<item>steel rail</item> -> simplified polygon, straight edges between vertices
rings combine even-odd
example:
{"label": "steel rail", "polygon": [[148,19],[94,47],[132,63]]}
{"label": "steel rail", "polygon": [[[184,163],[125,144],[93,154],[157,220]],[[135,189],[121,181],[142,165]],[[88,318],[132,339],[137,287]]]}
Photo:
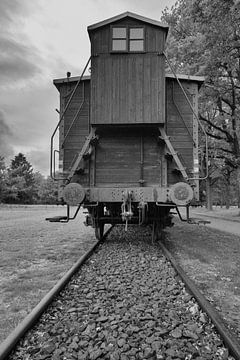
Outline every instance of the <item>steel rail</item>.
{"label": "steel rail", "polygon": [[215,326],[217,330],[221,336],[225,345],[229,350],[230,354],[237,360],[240,360],[240,348],[239,341],[237,341],[235,336],[228,330],[224,324],[223,319],[219,315],[214,308],[210,303],[198,289],[194,282],[188,277],[180,265],[176,261],[168,249],[164,246],[162,242],[159,242],[160,246],[163,251],[165,255],[171,263],[191,293],[195,298],[202,309],[209,317]]}
{"label": "steel rail", "polygon": [[64,288],[71,278],[90,256],[99,244],[106,239],[110,232],[113,228],[113,226],[107,230],[102,239],[94,243],[94,245],[81,257],[57,283],[44,297],[38,304],[24,319],[10,334],[0,345],[0,360],[6,360],[8,355],[12,352],[19,341],[25,334],[29,330],[30,330],[37,321],[53,300],[60,292]]}

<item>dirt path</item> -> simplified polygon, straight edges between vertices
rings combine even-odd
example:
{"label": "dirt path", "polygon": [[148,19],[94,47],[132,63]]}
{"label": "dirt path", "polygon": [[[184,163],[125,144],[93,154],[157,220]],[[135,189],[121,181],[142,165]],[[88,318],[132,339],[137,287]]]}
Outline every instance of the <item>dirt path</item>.
{"label": "dirt path", "polygon": [[232,210],[224,210],[220,209],[216,211],[212,211],[212,212],[201,210],[203,211],[199,211],[199,209],[192,209],[190,214],[194,217],[200,218],[202,219],[211,221],[211,223],[210,224],[206,224],[207,227],[240,236],[240,217],[236,215],[239,210],[236,209]]}

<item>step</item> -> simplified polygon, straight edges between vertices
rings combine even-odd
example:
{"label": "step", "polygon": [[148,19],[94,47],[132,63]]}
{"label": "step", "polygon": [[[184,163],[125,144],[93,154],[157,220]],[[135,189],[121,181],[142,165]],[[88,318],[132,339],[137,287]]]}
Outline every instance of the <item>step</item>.
{"label": "step", "polygon": [[47,218],[44,220],[51,222],[58,222],[67,221],[68,219],[68,217],[66,216],[54,216],[56,217]]}

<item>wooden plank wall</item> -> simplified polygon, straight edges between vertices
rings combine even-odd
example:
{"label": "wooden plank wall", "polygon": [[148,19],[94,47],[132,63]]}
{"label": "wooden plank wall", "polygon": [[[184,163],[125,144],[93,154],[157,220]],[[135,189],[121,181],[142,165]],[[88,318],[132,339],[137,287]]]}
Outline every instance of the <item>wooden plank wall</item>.
{"label": "wooden plank wall", "polygon": [[164,58],[155,54],[146,54],[142,55],[136,54],[114,54],[111,56],[93,58],[92,67],[91,90],[92,95],[91,100],[92,105],[91,110],[91,124],[125,124],[148,123],[163,123],[165,118],[165,80],[163,71],[164,63]]}
{"label": "wooden plank wall", "polygon": [[[116,187],[120,186],[125,187],[139,187],[140,183],[139,180],[143,178],[144,182],[143,186],[160,185],[161,183],[161,160],[163,153],[163,147],[157,143],[157,138],[158,132],[156,128],[155,131],[142,128],[142,129],[131,128],[125,129],[116,129],[112,128],[111,130],[105,130],[100,136],[99,144],[96,149],[96,181],[95,185],[101,187]],[[141,168],[141,158],[143,162],[142,171]]]}
{"label": "wooden plank wall", "polygon": [[[158,133],[157,127],[147,124],[142,127],[139,124],[131,127],[118,127],[111,125],[108,131],[105,127],[100,127],[100,140],[97,146],[95,156],[89,167],[88,162],[86,162],[85,175],[78,178],[84,186],[89,186],[90,176],[94,179],[92,183],[96,186],[140,186],[139,180],[143,177],[145,181],[144,186],[160,185],[163,184],[163,145],[160,146],[157,141]],[[193,117],[192,112],[180,88],[175,80],[171,79],[167,79],[166,86],[166,130],[175,149],[180,155],[180,159],[183,160],[183,165],[187,167],[187,171],[193,169],[193,144],[191,136],[193,132]],[[90,81],[85,81],[85,100],[84,105],[74,125],[64,146],[64,171],[67,171],[73,160],[76,153],[81,150],[86,137],[89,133],[89,113]],[[64,118],[64,134],[66,134],[72,121],[74,115],[83,99],[83,85],[81,84]],[[194,104],[198,92],[196,83],[184,81],[183,84]],[[171,173],[176,164],[173,161],[168,163],[168,186],[182,180],[181,176]],[[64,84],[60,90],[62,107],[66,103],[75,84],[68,85]],[[143,138],[143,174],[141,175],[140,157],[141,151],[141,138]],[[94,173],[90,174],[90,168],[95,168]],[[186,130],[186,124],[190,133]]]}
{"label": "wooden plank wall", "polygon": [[[180,159],[188,174],[192,176],[193,166],[193,151],[194,147],[193,142],[193,113],[181,89],[176,80],[172,79],[167,79],[166,84],[166,106],[167,110],[166,115],[166,131],[174,148],[178,153]],[[174,161],[168,161],[168,184],[173,184],[178,181],[182,181],[182,176],[174,174],[173,169],[177,166]],[[192,103],[197,93],[196,89],[197,83],[185,81],[181,81],[188,96]]]}
{"label": "wooden plank wall", "polygon": [[145,32],[145,52],[139,53],[111,53],[111,26],[109,25],[94,31],[90,34],[91,44],[91,52],[93,56],[91,64],[91,124],[125,124],[148,123],[163,123],[165,119],[165,78],[164,74],[165,60],[162,54],[164,47],[166,33],[163,29],[132,19],[128,18],[117,22],[112,25],[129,26],[144,26]]}
{"label": "wooden plank wall", "polygon": [[[82,107],[65,141],[63,149],[63,171],[67,173],[76,155],[81,149],[85,141],[85,137],[89,134],[90,124],[89,125],[90,111],[90,81],[82,81],[77,90],[64,116],[64,120],[63,125],[64,136],[61,137],[62,141],[66,135],[70,127],[75,115],[78,110],[80,105],[82,104]],[[62,111],[66,105],[76,84],[75,82],[69,84],[65,84],[61,87],[60,92],[62,107],[61,105]],[[86,176],[86,180],[88,183],[87,174]],[[86,173],[89,171],[86,169]]]}

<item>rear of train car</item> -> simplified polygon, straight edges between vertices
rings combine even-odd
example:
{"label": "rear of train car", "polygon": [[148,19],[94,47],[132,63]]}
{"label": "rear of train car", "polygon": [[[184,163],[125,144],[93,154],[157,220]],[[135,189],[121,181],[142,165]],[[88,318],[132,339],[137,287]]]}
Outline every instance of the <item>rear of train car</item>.
{"label": "rear of train car", "polygon": [[[166,60],[164,51],[168,27],[160,22],[127,12],[88,27],[91,46],[91,56],[85,68],[90,64],[92,73],[88,76],[83,72],[81,76],[55,79],[54,84],[59,91],[60,99],[59,150],[51,149],[51,174],[60,181],[61,195],[68,206],[83,206],[87,211],[86,224],[94,227],[97,239],[102,237],[105,224],[125,224],[126,229],[129,224],[151,224],[153,231],[153,237],[157,237],[163,228],[172,225],[171,210],[180,206],[188,208],[190,204],[199,200],[198,135],[198,97],[199,89],[203,81],[202,77],[169,74],[165,74]],[[58,152],[59,158],[59,174],[55,175],[55,157]],[[58,218],[51,221],[66,221],[70,220],[69,211],[67,217]]]}

